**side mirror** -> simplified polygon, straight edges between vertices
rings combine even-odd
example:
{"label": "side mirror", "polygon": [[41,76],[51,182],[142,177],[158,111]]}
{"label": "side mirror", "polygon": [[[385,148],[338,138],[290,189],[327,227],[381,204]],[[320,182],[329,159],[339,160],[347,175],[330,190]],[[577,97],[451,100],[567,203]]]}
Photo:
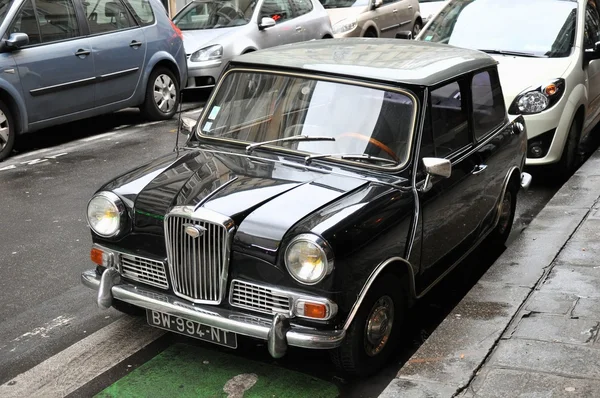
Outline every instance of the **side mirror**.
{"label": "side mirror", "polygon": [[452,166],[450,160],[446,159],[438,158],[431,158],[427,157],[422,159],[425,171],[427,175],[424,183],[421,188],[421,192],[426,192],[430,190],[432,186],[432,182],[431,181],[432,177],[450,178],[452,170]]}
{"label": "side mirror", "polygon": [[593,49],[585,49],[584,54],[584,60],[589,62],[593,60],[600,59],[600,42],[596,42]]}
{"label": "side mirror", "polygon": [[396,33],[395,38],[399,39],[412,40],[413,38],[412,32],[410,31],[403,31]]}
{"label": "side mirror", "polygon": [[276,25],[276,21],[272,18],[268,17],[263,17],[260,22],[258,26],[259,28],[259,30],[263,30],[267,28],[272,27]]}
{"label": "side mirror", "polygon": [[18,49],[29,44],[29,38],[27,34],[23,33],[12,33],[9,37],[5,42],[6,46],[10,49]]}
{"label": "side mirror", "polygon": [[372,8],[375,9],[381,7],[383,4],[383,0],[374,0],[373,3]]}
{"label": "side mirror", "polygon": [[180,132],[185,135],[189,135],[193,133],[195,128],[197,124],[197,120],[189,117],[184,116],[183,115],[181,119]]}

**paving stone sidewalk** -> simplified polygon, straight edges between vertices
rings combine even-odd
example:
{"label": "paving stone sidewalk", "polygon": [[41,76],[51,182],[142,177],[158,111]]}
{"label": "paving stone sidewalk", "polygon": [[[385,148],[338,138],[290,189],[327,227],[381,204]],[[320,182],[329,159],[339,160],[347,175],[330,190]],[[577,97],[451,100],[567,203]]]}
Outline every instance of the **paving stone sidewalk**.
{"label": "paving stone sidewalk", "polygon": [[600,149],[577,172],[558,192],[521,235],[503,254],[405,365],[380,397],[600,397],[600,281]]}

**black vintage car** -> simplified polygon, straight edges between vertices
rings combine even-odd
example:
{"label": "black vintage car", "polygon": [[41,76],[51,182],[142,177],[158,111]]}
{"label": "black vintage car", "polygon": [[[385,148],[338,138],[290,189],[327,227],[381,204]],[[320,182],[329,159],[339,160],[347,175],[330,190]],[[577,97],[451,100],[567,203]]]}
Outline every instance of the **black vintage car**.
{"label": "black vintage car", "polygon": [[97,268],[83,273],[83,284],[98,290],[98,305],[128,312],[145,308],[149,324],[235,349],[238,334],[266,341],[273,358],[284,355],[288,346],[330,350],[335,364],[345,373],[363,375],[377,371],[395,347],[407,307],[427,292],[485,238],[502,246],[511,230],[519,188],[528,186],[531,176],[522,172],[526,154],[526,132],[522,117],[508,121],[494,60],[483,53],[449,46],[403,40],[341,39],[307,42],[243,55],[230,63],[181,149],[118,177],[101,188],[89,202],[88,217],[94,244],[90,255]]}

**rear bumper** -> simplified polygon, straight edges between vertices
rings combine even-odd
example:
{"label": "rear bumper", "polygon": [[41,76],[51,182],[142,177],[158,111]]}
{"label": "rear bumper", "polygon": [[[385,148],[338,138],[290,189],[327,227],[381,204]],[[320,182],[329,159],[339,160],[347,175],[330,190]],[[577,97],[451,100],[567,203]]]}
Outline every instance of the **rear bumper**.
{"label": "rear bumper", "polygon": [[322,331],[306,327],[293,326],[289,324],[289,319],[283,315],[272,317],[257,316],[207,305],[192,304],[172,295],[155,291],[131,284],[123,280],[114,269],[108,269],[100,278],[94,270],[85,271],[81,276],[82,283],[86,286],[98,291],[97,303],[102,308],[110,308],[113,298],[139,307],[169,314],[239,334],[267,341],[269,351],[273,357],[278,358],[284,355],[288,346],[292,346],[311,349],[330,349],[338,347],[342,342],[345,336],[345,330]]}

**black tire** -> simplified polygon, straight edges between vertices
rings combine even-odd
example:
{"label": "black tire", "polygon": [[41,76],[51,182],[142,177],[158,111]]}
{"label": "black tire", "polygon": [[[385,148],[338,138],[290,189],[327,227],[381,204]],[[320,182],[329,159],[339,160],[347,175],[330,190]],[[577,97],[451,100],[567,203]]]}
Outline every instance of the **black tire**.
{"label": "black tire", "polygon": [[1,161],[8,157],[11,153],[14,146],[15,140],[15,128],[12,116],[8,107],[4,102],[0,101],[0,161]]}
{"label": "black tire", "polygon": [[[180,99],[180,89],[178,81],[172,71],[164,67],[159,67],[154,69],[149,78],[146,90],[145,100],[140,108],[145,118],[154,121],[171,119],[176,114]],[[161,95],[164,97],[155,99],[155,90],[157,95]]]}
{"label": "black tire", "polygon": [[555,173],[561,181],[565,181],[575,172],[579,165],[579,141],[581,134],[581,128],[577,119],[572,122],[561,158],[555,166]]}
{"label": "black tire", "polygon": [[498,223],[495,228],[488,237],[489,242],[495,247],[500,247],[504,246],[509,236],[513,226],[516,209],[517,197],[520,188],[516,182],[510,182],[503,196],[501,205],[499,210],[500,212]]}
{"label": "black tire", "polygon": [[363,37],[370,38],[377,38],[378,36],[376,31],[370,28],[365,32]]}
{"label": "black tire", "polygon": [[[406,285],[400,279],[390,274],[378,278],[371,287],[348,330],[345,338],[341,346],[330,351],[330,356],[338,371],[346,376],[355,377],[365,377],[376,373],[385,365],[397,347],[401,333],[401,328],[406,309],[407,300],[403,290]],[[372,314],[384,300],[384,298],[390,299],[393,304],[393,318],[390,332],[385,341],[381,340],[382,346],[375,347],[367,337],[368,321]]]}
{"label": "black tire", "polygon": [[112,303],[112,307],[117,310],[128,315],[133,316],[140,317],[146,314],[144,309],[130,304],[119,300],[113,299]]}
{"label": "black tire", "polygon": [[414,40],[418,34],[419,34],[423,27],[421,20],[417,20],[413,26],[412,34],[413,38]]}

